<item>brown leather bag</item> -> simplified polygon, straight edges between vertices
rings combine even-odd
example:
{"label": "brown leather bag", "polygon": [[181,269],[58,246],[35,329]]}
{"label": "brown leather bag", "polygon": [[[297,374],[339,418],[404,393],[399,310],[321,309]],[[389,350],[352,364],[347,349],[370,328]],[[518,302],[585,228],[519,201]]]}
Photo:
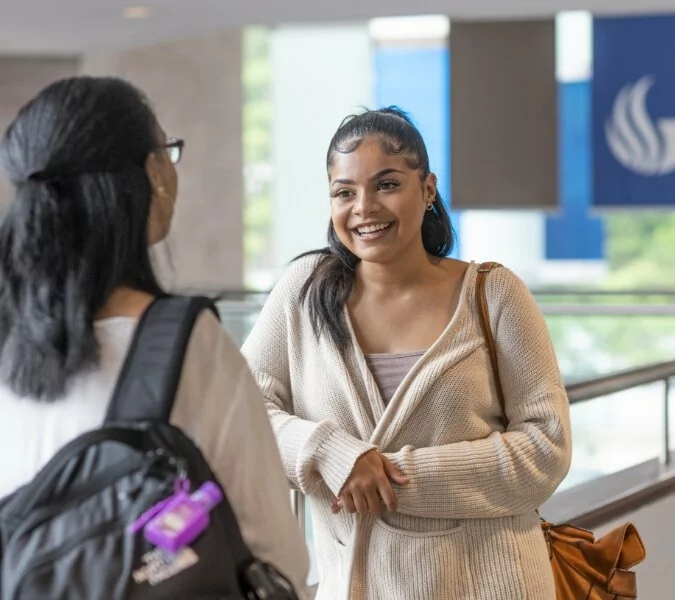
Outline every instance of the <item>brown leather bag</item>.
{"label": "brown leather bag", "polygon": [[[628,523],[616,528],[596,541],[592,532],[568,524],[554,525],[542,519],[542,528],[549,552],[558,600],[628,600],[637,598],[636,573],[629,570],[644,560],[646,554],[644,546],[634,525]],[[485,286],[487,274],[502,265],[492,262],[479,264],[476,285],[476,291],[480,320],[490,357],[495,385],[505,422],[507,421],[503,392],[498,368],[496,344],[491,330]]]}

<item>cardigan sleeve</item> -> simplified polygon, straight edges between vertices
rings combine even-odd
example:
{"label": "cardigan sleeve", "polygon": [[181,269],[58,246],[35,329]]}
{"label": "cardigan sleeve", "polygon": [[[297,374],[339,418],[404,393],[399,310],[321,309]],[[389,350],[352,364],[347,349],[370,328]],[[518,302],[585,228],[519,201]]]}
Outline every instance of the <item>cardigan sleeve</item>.
{"label": "cardigan sleeve", "polygon": [[405,447],[395,453],[386,454],[411,480],[407,486],[396,486],[399,512],[422,517],[453,518],[487,518],[524,514],[537,508],[552,495],[569,470],[571,459],[571,438],[568,400],[543,315],[525,284],[509,270],[500,268],[489,275],[486,288],[492,329],[498,351],[498,362],[505,400],[508,425],[506,432],[494,432],[484,439],[423,448]]}
{"label": "cardigan sleeve", "polygon": [[299,304],[299,292],[316,259],[310,257],[298,261],[292,265],[274,288],[242,350],[260,390],[276,437],[285,473],[290,483],[306,494],[311,494],[322,481],[337,496],[351,473],[357,458],[377,447],[352,436],[339,428],[337,424],[329,420],[317,422],[302,419],[294,415],[292,381],[298,384],[302,377],[300,373],[291,373],[298,361],[293,361],[293,353],[301,350],[301,324],[302,316]]}

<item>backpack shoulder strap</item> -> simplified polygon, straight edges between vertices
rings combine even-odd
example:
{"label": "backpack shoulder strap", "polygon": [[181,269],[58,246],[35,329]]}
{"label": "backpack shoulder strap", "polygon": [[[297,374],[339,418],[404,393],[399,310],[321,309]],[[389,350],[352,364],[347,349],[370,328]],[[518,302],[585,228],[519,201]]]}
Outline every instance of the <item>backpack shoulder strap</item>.
{"label": "backpack shoulder strap", "polygon": [[218,317],[214,303],[206,297],[166,296],[155,300],[141,316],[114,391],[105,421],[105,425],[123,421],[139,421],[148,420],[168,422],[180,379],[184,357],[196,319],[203,310],[211,310]]}
{"label": "backpack shoulder strap", "polygon": [[488,351],[492,368],[495,386],[505,423],[507,420],[505,406],[505,401],[498,367],[496,343],[491,328],[489,318],[489,311],[486,292],[486,285],[487,275],[495,269],[501,267],[501,264],[494,262],[486,262],[479,265],[476,281],[476,296],[480,321]]}

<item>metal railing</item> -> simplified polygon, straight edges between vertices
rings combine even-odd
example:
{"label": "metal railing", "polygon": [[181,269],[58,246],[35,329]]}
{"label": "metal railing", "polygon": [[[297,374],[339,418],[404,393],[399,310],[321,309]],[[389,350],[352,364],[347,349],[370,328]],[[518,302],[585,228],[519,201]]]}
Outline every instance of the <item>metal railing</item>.
{"label": "metal railing", "polygon": [[581,304],[551,303],[548,302],[539,304],[545,315],[577,315],[590,316],[594,315],[605,316],[675,316],[675,305],[655,304]]}
{"label": "metal railing", "polygon": [[669,361],[621,371],[587,380],[566,385],[570,405],[586,402],[653,383],[663,382],[663,421],[664,425],[662,453],[661,459],[664,465],[670,465],[670,393],[671,381],[675,374],[675,361]]}
{"label": "metal railing", "polygon": [[[530,289],[534,295],[543,297],[552,296],[575,297],[634,297],[638,298],[659,297],[672,300],[675,296],[675,289],[639,289],[635,290],[625,289],[616,290],[606,289],[566,288],[562,289],[552,288],[538,289]],[[269,296],[269,290],[214,290],[208,291],[192,289],[182,289],[175,293],[200,294],[205,293],[217,300],[237,300],[248,299],[252,297],[265,297]]]}
{"label": "metal railing", "polygon": [[544,505],[547,511],[557,516],[558,521],[571,522],[580,527],[591,529],[625,518],[625,516],[675,493],[675,453],[671,448],[670,397],[671,385],[675,376],[675,361],[669,361],[619,372],[566,386],[571,406],[596,400],[617,393],[657,383],[663,383],[662,407],[663,425],[660,454],[654,454],[652,459],[643,461],[613,473],[606,474],[556,494]]}
{"label": "metal railing", "polygon": [[[532,290],[533,295],[537,298],[544,313],[548,315],[656,316],[675,316],[675,290],[581,290]],[[270,293],[263,291],[223,291],[214,295],[216,300],[224,309],[239,312],[259,312]],[[569,302],[569,298],[577,298],[583,302]],[[608,302],[613,297],[621,302]],[[659,302],[644,302],[648,299],[657,300]],[[588,301],[594,299],[602,299],[602,301]],[[554,301],[558,297],[562,301]]]}

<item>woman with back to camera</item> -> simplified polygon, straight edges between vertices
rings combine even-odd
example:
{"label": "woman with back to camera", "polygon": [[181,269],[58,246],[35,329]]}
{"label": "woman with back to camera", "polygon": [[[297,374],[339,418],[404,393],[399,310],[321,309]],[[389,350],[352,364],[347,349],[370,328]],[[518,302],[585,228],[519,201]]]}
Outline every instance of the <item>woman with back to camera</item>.
{"label": "woman with back to camera", "polygon": [[261,390],[275,431],[287,477],[311,499],[320,582],[317,600],[556,600],[550,564],[536,509],[553,493],[569,469],[571,451],[568,402],[545,323],[535,301],[521,280],[505,267],[494,270],[487,279],[486,289],[509,422],[504,426],[475,299],[477,265],[447,258],[454,242],[449,216],[439,195],[422,137],[404,112],[391,107],[345,119],[330,143],[327,160],[331,207],[328,250],[305,256],[293,263],[275,287],[243,349]]}
{"label": "woman with back to camera", "polygon": [[[85,432],[101,426],[139,317],[155,298],[164,295],[151,266],[149,247],[165,238],[172,222],[177,191],[177,164],[184,144],[166,137],[146,99],[137,89],[119,79],[78,77],[51,84],[23,108],[6,133],[0,151],[3,166],[14,187],[14,197],[0,225],[0,409],[1,499],[30,481],[61,447]],[[271,563],[287,575],[303,598],[307,563],[306,547],[290,509],[289,495],[273,433],[257,388],[243,358],[214,315],[204,312],[197,320],[189,344],[170,421],[196,442],[227,493],[244,538],[254,555]]]}

